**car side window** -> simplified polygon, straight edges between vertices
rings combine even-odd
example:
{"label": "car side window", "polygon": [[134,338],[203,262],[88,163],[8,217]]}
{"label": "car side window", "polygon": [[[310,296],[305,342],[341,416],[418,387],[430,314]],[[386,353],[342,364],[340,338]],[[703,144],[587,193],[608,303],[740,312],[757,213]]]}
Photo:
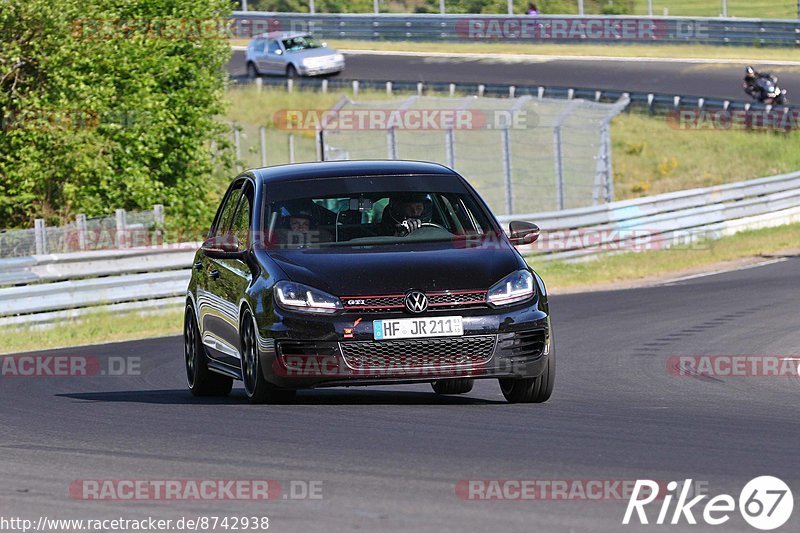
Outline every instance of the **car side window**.
{"label": "car side window", "polygon": [[225,199],[212,232],[213,235],[225,235],[230,231],[231,223],[237,204],[242,192],[241,188],[242,184],[238,183],[235,189],[230,190]]}
{"label": "car side window", "polygon": [[252,49],[253,52],[258,54],[262,54],[265,50],[266,42],[264,39],[259,39],[254,42]]}
{"label": "car side window", "polygon": [[232,227],[232,233],[236,238],[239,244],[239,250],[246,250],[249,244],[251,215],[252,209],[252,187],[248,184],[245,188],[238,203],[237,209],[233,218]]}
{"label": "car side window", "polygon": [[278,51],[281,50],[279,42],[275,40],[273,40],[269,42],[268,54],[277,54]]}

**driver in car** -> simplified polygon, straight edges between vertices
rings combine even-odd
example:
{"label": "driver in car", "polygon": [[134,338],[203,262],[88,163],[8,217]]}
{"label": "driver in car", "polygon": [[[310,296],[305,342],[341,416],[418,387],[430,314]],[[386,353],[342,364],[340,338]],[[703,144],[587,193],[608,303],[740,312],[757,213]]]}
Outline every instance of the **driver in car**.
{"label": "driver in car", "polygon": [[425,193],[411,193],[393,197],[386,207],[382,218],[383,234],[403,237],[419,229],[423,223],[430,223],[432,214],[431,201]]}

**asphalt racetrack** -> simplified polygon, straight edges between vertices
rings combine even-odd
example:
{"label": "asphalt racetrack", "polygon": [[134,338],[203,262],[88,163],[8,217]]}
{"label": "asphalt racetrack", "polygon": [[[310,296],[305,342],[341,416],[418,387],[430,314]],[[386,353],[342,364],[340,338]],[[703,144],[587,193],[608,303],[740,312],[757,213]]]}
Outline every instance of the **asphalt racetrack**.
{"label": "asphalt racetrack", "polygon": [[[568,60],[555,58],[546,60],[514,58],[434,57],[399,55],[346,54],[346,70],[340,75],[343,79],[364,80],[406,81],[531,85],[617,90],[721,98],[735,100],[750,101],[741,88],[745,63],[704,63],[649,60],[643,61],[629,59],[609,60],[594,59]],[[778,75],[781,88],[786,89],[791,103],[793,95],[800,100],[800,66],[765,66],[761,69]],[[228,67],[229,74],[240,79],[245,75],[244,51],[236,50]]]}
{"label": "asphalt racetrack", "polygon": [[[46,355],[92,356],[102,364],[108,357],[141,357],[140,375],[80,377],[0,377],[0,471],[4,472],[0,496],[0,515],[36,518],[176,518],[203,516],[269,516],[271,531],[391,530],[592,532],[643,531],[753,531],[736,511],[724,526],[621,526],[626,501],[614,500],[504,501],[467,499],[455,488],[466,480],[696,480],[712,494],[738,494],[746,482],[759,475],[778,475],[800,495],[798,395],[800,384],[796,377],[719,377],[671,375],[667,362],[674,355],[799,355],[798,290],[800,284],[800,257],[776,263],[657,287],[552,297],[558,359],[555,394],[546,405],[506,405],[495,381],[478,381],[472,393],[461,397],[438,397],[425,385],[303,391],[294,405],[249,405],[239,387],[226,399],[195,399],[186,390],[180,337],[60,350]],[[281,492],[274,501],[88,501],[69,493],[70,484],[84,480],[264,479],[281,481]],[[321,498],[303,499],[303,490],[290,494],[290,481],[313,481]],[[782,530],[799,531],[798,508]],[[658,506],[648,511],[654,521]]]}

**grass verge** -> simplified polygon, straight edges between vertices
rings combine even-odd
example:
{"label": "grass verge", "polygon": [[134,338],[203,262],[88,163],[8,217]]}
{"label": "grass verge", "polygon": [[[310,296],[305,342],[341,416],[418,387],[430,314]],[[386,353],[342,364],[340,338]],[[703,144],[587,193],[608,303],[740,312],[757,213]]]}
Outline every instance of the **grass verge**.
{"label": "grass verge", "polygon": [[680,248],[641,252],[632,252],[606,256],[586,263],[538,262],[532,257],[527,258],[532,267],[540,274],[550,290],[593,288],[603,285],[625,282],[634,282],[662,276],[677,276],[684,272],[707,269],[712,270],[717,264],[748,258],[754,258],[797,248],[800,241],[800,224],[792,224],[778,227],[744,231],[731,236],[702,242],[690,248]]}
{"label": "grass verge", "polygon": [[150,312],[96,313],[62,321],[52,326],[5,326],[0,329],[0,337],[3,341],[0,353],[17,353],[34,350],[39,351],[49,349],[90,344],[150,338],[180,334],[182,330],[183,318],[182,308],[159,312]]}

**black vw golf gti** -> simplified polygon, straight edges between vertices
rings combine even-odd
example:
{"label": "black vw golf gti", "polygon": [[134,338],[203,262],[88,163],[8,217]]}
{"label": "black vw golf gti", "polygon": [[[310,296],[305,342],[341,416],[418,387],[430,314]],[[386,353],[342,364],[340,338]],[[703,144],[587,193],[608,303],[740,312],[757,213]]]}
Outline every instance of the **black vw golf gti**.
{"label": "black vw golf gti", "polygon": [[438,394],[459,394],[471,391],[474,379],[497,378],[504,397],[511,402],[544,402],[552,395],[555,372],[555,355],[545,285],[514,247],[534,242],[539,228],[528,222],[511,222],[508,237],[475,190],[456,172],[439,164],[403,161],[344,161],[278,166],[247,171],[233,181],[220,205],[208,237],[197,254],[186,300],[184,335],[188,386],[195,395],[228,395],[234,379],[242,380],[248,398],[254,402],[289,402],[299,388],[429,382]]}

